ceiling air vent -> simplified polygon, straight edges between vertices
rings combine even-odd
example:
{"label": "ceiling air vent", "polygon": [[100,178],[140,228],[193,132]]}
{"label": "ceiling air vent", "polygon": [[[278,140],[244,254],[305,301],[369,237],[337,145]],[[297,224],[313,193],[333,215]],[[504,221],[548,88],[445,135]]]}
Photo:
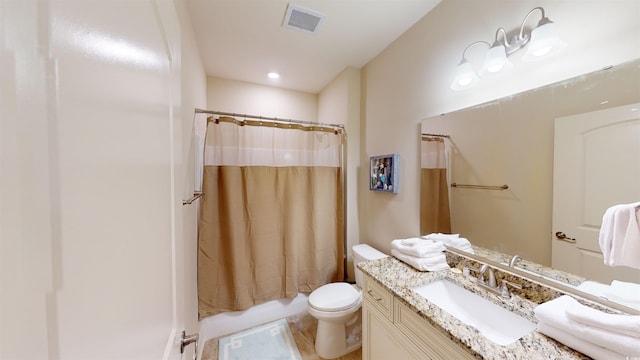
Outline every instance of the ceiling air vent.
{"label": "ceiling air vent", "polygon": [[288,4],[286,14],[282,26],[311,33],[315,33],[318,27],[324,18],[324,15],[315,11],[303,8],[299,6],[291,4]]}

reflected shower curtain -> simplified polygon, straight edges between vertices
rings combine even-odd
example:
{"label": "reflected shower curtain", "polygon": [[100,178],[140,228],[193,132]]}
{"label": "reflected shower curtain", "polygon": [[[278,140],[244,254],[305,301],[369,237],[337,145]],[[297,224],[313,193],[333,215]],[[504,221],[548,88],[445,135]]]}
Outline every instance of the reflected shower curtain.
{"label": "reflected shower curtain", "polygon": [[444,140],[440,138],[422,137],[421,146],[421,202],[420,206],[421,212],[420,228],[421,234],[425,234],[437,232],[446,233],[451,233],[451,227],[449,203],[447,164],[448,162],[448,151]]}
{"label": "reflected shower curtain", "polygon": [[244,310],[254,305],[275,299],[292,298],[299,292],[310,292],[324,284],[335,281],[342,281],[344,272],[344,228],[341,152],[344,135],[341,130],[285,124],[278,124],[249,120],[240,122],[232,118],[223,117],[208,123],[205,141],[203,188],[205,195],[201,204],[198,243],[198,293],[200,318],[226,311]]}

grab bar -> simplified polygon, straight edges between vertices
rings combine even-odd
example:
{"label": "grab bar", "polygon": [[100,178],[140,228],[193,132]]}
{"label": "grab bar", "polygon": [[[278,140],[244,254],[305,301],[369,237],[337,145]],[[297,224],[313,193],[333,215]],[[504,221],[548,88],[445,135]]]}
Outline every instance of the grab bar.
{"label": "grab bar", "polygon": [[184,352],[185,347],[192,343],[196,344],[195,345],[195,348],[193,358],[193,360],[197,360],[198,354],[198,345],[199,335],[197,334],[186,335],[186,331],[182,331],[182,333],[180,341],[180,353],[183,354]]}
{"label": "grab bar", "polygon": [[187,205],[192,203],[197,199],[201,197],[206,194],[203,192],[194,192],[194,195],[190,198],[186,200],[183,200],[183,205]]}
{"label": "grab bar", "polygon": [[462,184],[458,184],[454,182],[455,183],[451,183],[451,187],[468,188],[476,189],[497,190],[505,190],[509,189],[509,186],[505,184],[500,186],[496,186],[478,185]]}

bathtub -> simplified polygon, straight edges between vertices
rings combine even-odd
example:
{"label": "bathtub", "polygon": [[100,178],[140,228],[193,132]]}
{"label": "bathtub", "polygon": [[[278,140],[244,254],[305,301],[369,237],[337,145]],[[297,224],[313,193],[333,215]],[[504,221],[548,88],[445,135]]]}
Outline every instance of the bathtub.
{"label": "bathtub", "polygon": [[292,299],[287,299],[275,300],[254,306],[244,311],[228,312],[222,313],[207,317],[200,321],[199,343],[198,346],[199,350],[198,359],[202,358],[202,351],[206,342],[210,339],[220,337],[272,321],[291,316],[307,312],[307,308],[308,294],[298,293],[296,297]]}

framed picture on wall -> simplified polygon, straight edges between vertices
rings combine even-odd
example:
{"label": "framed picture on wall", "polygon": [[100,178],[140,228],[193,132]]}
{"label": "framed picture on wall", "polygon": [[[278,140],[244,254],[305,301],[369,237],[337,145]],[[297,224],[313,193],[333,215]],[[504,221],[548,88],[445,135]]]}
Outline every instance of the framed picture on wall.
{"label": "framed picture on wall", "polygon": [[374,156],[370,158],[370,190],[394,193],[398,193],[398,161],[399,157],[398,154],[392,154],[390,155]]}

